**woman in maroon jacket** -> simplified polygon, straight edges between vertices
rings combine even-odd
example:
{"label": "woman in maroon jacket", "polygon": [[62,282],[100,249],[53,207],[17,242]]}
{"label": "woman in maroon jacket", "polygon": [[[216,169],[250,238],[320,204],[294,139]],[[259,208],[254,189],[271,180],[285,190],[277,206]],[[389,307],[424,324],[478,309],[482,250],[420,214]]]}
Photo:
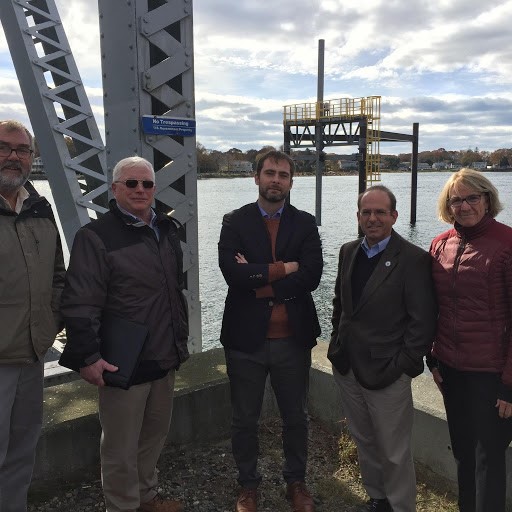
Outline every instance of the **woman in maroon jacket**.
{"label": "woman in maroon jacket", "polygon": [[430,251],[434,259],[432,268],[439,306],[438,327],[429,363],[435,381],[443,395],[453,452],[457,465],[459,492],[459,510],[465,512],[505,512],[506,478],[505,453],[512,437],[512,375],[511,327],[512,321],[512,228],[498,222],[494,218],[502,209],[497,190],[481,172],[465,168],[451,175],[444,187],[437,202],[440,220],[453,224],[453,228],[435,238],[432,243]]}

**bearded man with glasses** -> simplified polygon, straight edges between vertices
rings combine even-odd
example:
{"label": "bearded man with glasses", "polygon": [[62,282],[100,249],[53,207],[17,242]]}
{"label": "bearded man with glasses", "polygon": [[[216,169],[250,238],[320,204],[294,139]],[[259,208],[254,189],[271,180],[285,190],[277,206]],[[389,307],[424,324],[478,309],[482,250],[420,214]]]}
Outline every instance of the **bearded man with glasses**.
{"label": "bearded man with glasses", "polygon": [[50,205],[46,199],[40,196],[27,180],[31,170],[33,150],[33,136],[20,122],[9,120],[0,122],[0,391],[0,512],[24,512],[27,506],[27,492],[30,484],[38,441],[42,423],[43,395],[43,360],[46,352],[63,326],[59,312],[60,297],[64,282],[64,263],[59,234]]}
{"label": "bearded man with glasses", "polygon": [[383,185],[374,185],[359,195],[357,216],[364,238],[347,243],[341,247],[333,304],[332,331],[328,357],[332,363],[334,377],[340,389],[342,410],[357,448],[362,481],[370,499],[357,512],[414,512],[416,508],[416,485],[411,443],[414,410],[412,401],[411,380],[424,371],[423,359],[431,347],[436,325],[437,309],[431,273],[431,258],[428,253],[402,238],[393,228],[398,216],[395,195]]}
{"label": "bearded man with glasses", "polygon": [[[74,239],[62,302],[68,341],[59,363],[80,372],[83,379],[99,388],[99,413],[102,430],[100,450],[103,488],[107,512],[177,512],[183,509],[178,501],[161,497],[156,490],[158,483],[156,465],[168,434],[172,412],[175,372],[188,357],[188,324],[186,300],[182,292],[184,287],[183,258],[180,242],[181,225],[168,215],[155,212],[151,207],[155,193],[155,174],[151,163],[141,157],[129,157],[118,162],[113,171],[112,191],[114,196],[108,213],[80,229]],[[113,316],[119,328],[128,321],[137,329],[142,326],[147,334],[140,361],[128,389],[116,388],[111,374],[119,369],[101,356],[102,325]]]}

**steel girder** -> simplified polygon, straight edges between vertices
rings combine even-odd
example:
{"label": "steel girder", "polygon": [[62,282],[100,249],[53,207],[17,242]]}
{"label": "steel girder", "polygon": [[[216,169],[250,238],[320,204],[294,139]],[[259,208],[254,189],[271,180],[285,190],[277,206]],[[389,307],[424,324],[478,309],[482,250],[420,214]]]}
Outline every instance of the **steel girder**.
{"label": "steel girder", "polygon": [[156,172],[156,209],[166,212],[174,211],[173,216],[185,226],[185,235],[182,240],[191,333],[188,347],[194,352],[201,351],[201,318],[199,295],[196,136],[146,135],[140,122],[143,115],[163,116],[191,119],[195,118],[192,4],[192,0],[129,0],[125,1],[97,0],[99,5],[107,155],[107,165],[109,174],[117,161],[130,155],[139,155],[152,162]]}
{"label": "steel girder", "polygon": [[357,145],[359,140],[360,132],[360,119],[352,119],[348,120],[335,120],[316,122],[303,122],[299,123],[287,122],[284,123],[284,130],[290,143],[290,148],[309,147],[315,147],[316,137],[316,131],[321,131],[321,139],[324,147],[337,146]]}
{"label": "steel girder", "polygon": [[[191,331],[189,347],[193,352],[201,351],[201,319],[199,293],[197,201],[195,137],[168,137],[142,134],[141,115],[161,115],[194,119],[195,109],[193,63],[192,0],[99,0],[106,135],[108,152],[104,146],[55,4],[54,0],[0,0],[0,16],[31,122],[41,153],[68,246],[71,247],[75,232],[93,217],[106,211],[111,170],[119,159],[136,154],[144,157],[153,163],[156,173],[156,208],[160,211],[174,210],[174,215],[185,227],[185,234],[182,241]],[[72,138],[76,156],[71,156],[63,136]]]}
{"label": "steel girder", "polygon": [[[90,221],[90,215],[105,212],[108,187],[104,146],[55,4],[54,0],[1,0],[0,5],[0,16],[26,106],[52,191],[68,247],[71,247],[76,230]],[[63,136],[71,137],[76,152],[76,156],[71,156]]]}

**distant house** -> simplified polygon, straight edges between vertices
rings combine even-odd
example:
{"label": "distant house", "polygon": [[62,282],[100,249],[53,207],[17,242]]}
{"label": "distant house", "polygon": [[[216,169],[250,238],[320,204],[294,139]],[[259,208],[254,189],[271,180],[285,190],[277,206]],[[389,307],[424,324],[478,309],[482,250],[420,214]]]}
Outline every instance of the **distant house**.
{"label": "distant house", "polygon": [[38,174],[40,174],[44,173],[44,164],[40,156],[35,158],[34,157],[32,165],[31,172]]}
{"label": "distant house", "polygon": [[487,167],[487,162],[485,161],[481,161],[479,162],[473,162],[471,165],[472,168],[478,170],[485,170]]}
{"label": "distant house", "polygon": [[234,161],[230,163],[229,167],[232,172],[247,173],[252,173],[253,171],[253,166],[251,162],[250,161],[242,160],[234,160]]}
{"label": "distant house", "polygon": [[445,162],[434,162],[432,165],[432,169],[435,170],[439,170],[446,169],[448,166],[449,165]]}
{"label": "distant house", "polygon": [[358,167],[358,162],[357,162],[353,160],[340,160],[339,159],[338,164],[340,170],[356,170]]}
{"label": "distant house", "polygon": [[425,162],[420,162],[422,163],[418,163],[418,170],[426,170],[431,169],[431,165]]}

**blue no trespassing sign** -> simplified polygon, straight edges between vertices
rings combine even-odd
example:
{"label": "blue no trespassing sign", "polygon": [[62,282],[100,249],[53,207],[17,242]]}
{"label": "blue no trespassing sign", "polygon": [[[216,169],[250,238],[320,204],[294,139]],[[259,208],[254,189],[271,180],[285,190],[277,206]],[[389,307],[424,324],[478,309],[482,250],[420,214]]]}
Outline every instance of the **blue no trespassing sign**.
{"label": "blue no trespassing sign", "polygon": [[142,127],[145,134],[176,136],[181,136],[185,137],[190,136],[194,136],[196,132],[196,123],[195,119],[183,118],[173,118],[165,116],[160,116],[144,115],[142,118]]}

